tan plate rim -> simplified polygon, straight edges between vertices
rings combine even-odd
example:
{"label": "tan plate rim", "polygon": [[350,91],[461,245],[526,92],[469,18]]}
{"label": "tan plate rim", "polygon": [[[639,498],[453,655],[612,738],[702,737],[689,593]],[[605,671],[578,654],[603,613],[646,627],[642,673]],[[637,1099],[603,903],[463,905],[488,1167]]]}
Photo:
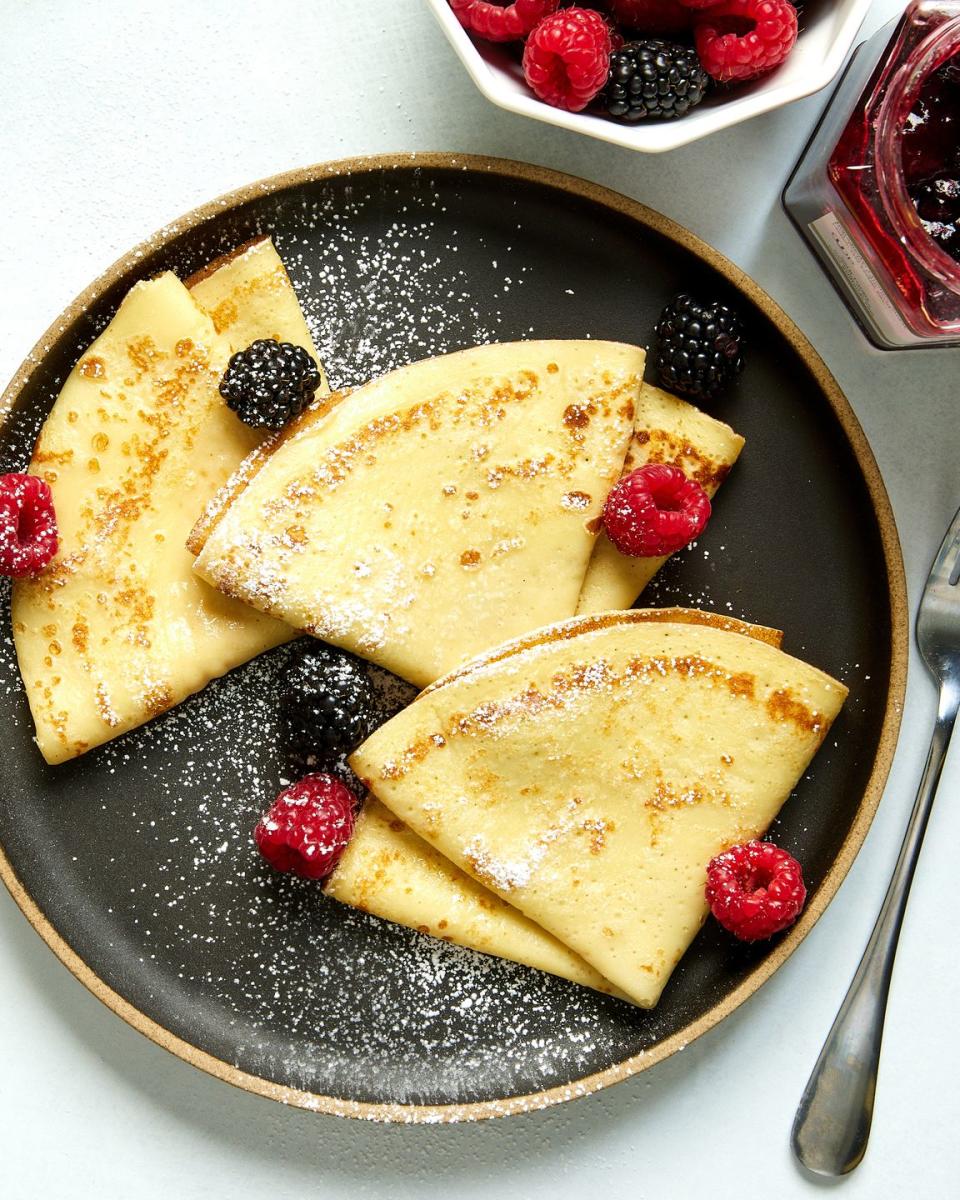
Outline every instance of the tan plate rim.
{"label": "tan plate rim", "polygon": [[534,165],[489,157],[433,152],[361,157],[314,165],[253,183],[188,212],[122,257],[80,294],[49,327],[0,398],[0,427],[38,363],[63,330],[138,263],[186,231],[251,200],[297,185],[336,177],[410,168],[474,171],[544,185],[613,210],[683,247],[715,270],[759,308],[793,346],[824,393],[844,431],[864,476],[880,529],[887,574],[892,623],[890,683],[876,759],[856,817],[833,864],[796,925],[736,989],[706,1013],[652,1049],[569,1084],[526,1095],[473,1103],[442,1105],[383,1104],[356,1102],[306,1092],[253,1076],[173,1035],[109,988],[71,948],[25,890],[0,846],[0,877],[29,922],[74,976],[129,1025],[183,1060],[234,1086],[279,1102],[322,1113],[376,1121],[427,1124],[473,1121],[535,1110],[598,1091],[650,1067],[692,1042],[736,1009],[790,956],[819,918],[851,866],[873,819],[894,756],[905,690],[909,637],[907,598],[902,556],[893,513],[876,461],[852,408],[813,346],[773,300],[757,284],[712,247],[675,222],[629,198],[592,182]]}

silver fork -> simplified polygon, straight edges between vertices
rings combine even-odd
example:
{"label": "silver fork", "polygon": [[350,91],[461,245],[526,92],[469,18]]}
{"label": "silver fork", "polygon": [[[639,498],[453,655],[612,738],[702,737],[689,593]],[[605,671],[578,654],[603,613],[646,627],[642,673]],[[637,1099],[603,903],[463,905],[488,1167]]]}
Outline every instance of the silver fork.
{"label": "silver fork", "polygon": [[870,1133],[885,1012],[895,953],[912,880],[960,702],[960,512],[956,514],[930,570],[918,611],[916,632],[919,651],[940,687],[937,719],[921,782],[895,869],[876,923],[856,973],[804,1091],[793,1126],[791,1142],[795,1156],[804,1167],[819,1175],[837,1177],[852,1171],[863,1158]]}

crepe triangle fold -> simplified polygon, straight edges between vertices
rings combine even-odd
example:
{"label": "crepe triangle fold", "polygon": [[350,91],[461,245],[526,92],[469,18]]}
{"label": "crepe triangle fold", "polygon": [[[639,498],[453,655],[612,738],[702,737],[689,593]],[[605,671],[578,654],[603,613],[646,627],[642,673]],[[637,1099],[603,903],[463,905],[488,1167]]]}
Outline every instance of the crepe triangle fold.
{"label": "crepe triangle fold", "polygon": [[40,433],[29,468],[51,484],[60,534],[60,552],[43,575],[14,584],[12,611],[15,644],[41,750],[48,763],[59,763],[105,742],[163,712],[231,668],[292,636],[291,629],[223,596],[198,578],[185,542],[200,509],[258,443],[262,435],[242,424],[219,397],[217,384],[231,353],[257,337],[278,337],[314,349],[293,288],[270,240],[262,240],[215,264],[197,280],[192,292],[170,272],[134,286],[109,324],[69,375]]}
{"label": "crepe triangle fold", "polygon": [[351,758],[353,768],[387,809],[469,877],[488,888],[587,962],[598,974],[641,1006],[652,1006],[706,916],[704,887],[707,862],[723,849],[762,835],[802,776],[846,697],[844,685],[765,642],[724,626],[721,617],[696,624],[626,612],[575,618],[499,648],[440,680],[368,739]]}
{"label": "crepe triangle fold", "polygon": [[[506,901],[461,870],[398,819],[371,795],[366,801],[355,832],[333,875],[324,886],[328,896],[370,913],[451,942],[543,970],[597,990],[622,995],[589,964]],[[638,610],[637,619],[698,623],[720,621],[724,628],[780,646],[780,631],[692,610]]]}
{"label": "crepe triangle fold", "polygon": [[644,350],[602,341],[531,341],[479,347],[405,366],[359,389],[340,402],[317,405],[264,453],[250,460],[216,501],[192,538],[197,573],[227,595],[368,659],[421,686],[503,639],[575,613],[606,495],[622,470],[642,384]]}

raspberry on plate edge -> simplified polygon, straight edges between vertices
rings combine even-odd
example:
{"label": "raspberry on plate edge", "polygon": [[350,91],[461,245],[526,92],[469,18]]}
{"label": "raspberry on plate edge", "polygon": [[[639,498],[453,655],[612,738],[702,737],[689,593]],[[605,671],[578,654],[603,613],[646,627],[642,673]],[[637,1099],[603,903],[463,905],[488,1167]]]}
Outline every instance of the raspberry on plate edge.
{"label": "raspberry on plate edge", "polygon": [[34,475],[19,473],[10,473],[0,476],[0,575],[6,575],[16,579],[37,575],[47,566],[56,554],[59,546],[58,528],[51,489],[46,481]]}
{"label": "raspberry on plate edge", "polygon": [[712,913],[722,927],[742,941],[756,941],[770,937],[793,924],[804,906],[806,895],[800,864],[787,852],[771,843],[756,840],[729,848],[708,863],[705,894]]}

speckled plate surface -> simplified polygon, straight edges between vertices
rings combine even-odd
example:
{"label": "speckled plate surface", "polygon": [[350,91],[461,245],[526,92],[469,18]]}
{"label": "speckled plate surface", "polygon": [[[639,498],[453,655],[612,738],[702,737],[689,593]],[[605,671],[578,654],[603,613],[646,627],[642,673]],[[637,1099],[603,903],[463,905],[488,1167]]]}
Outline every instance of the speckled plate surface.
{"label": "speckled plate surface", "polygon": [[536,336],[647,340],[659,308],[681,286],[722,293],[744,312],[750,329],[748,366],[739,385],[713,409],[747,437],[747,450],[722,491],[707,535],[668,565],[644,596],[646,604],[694,604],[785,629],[785,647],[846,681],[852,694],[831,736],[782,814],[773,836],[803,862],[811,898],[795,930],[768,945],[739,946],[708,923],[650,1014],[522,967],[459,950],[325,901],[317,886],[272,874],[251,849],[251,825],[287,775],[277,747],[277,680],[289,646],[246,665],[154,723],[61,768],[46,768],[36,748],[9,637],[9,591],[0,595],[6,627],[0,662],[0,701],[6,738],[0,765],[0,874],[32,923],[71,970],[123,1018],[188,1061],[251,1091],[318,1110],[376,1119],[419,1121],[474,1119],[550,1104],[616,1082],[670,1054],[733,1011],[794,949],[838,886],[865,834],[892,758],[904,683],[907,630],[902,567],[892,516],[871,453],[846,402],[811,347],[767,296],[726,261],[673,223],[614,193],[566,176],[494,160],[431,155],[355,161],[310,169],[254,185],[186,216],[120,261],[57,320],[4,394],[0,470],[19,469],[66,373],[133,283],[168,266],[185,276],[252,235],[271,233],[293,277],[334,384],[352,384],[407,361],[481,342]]}

